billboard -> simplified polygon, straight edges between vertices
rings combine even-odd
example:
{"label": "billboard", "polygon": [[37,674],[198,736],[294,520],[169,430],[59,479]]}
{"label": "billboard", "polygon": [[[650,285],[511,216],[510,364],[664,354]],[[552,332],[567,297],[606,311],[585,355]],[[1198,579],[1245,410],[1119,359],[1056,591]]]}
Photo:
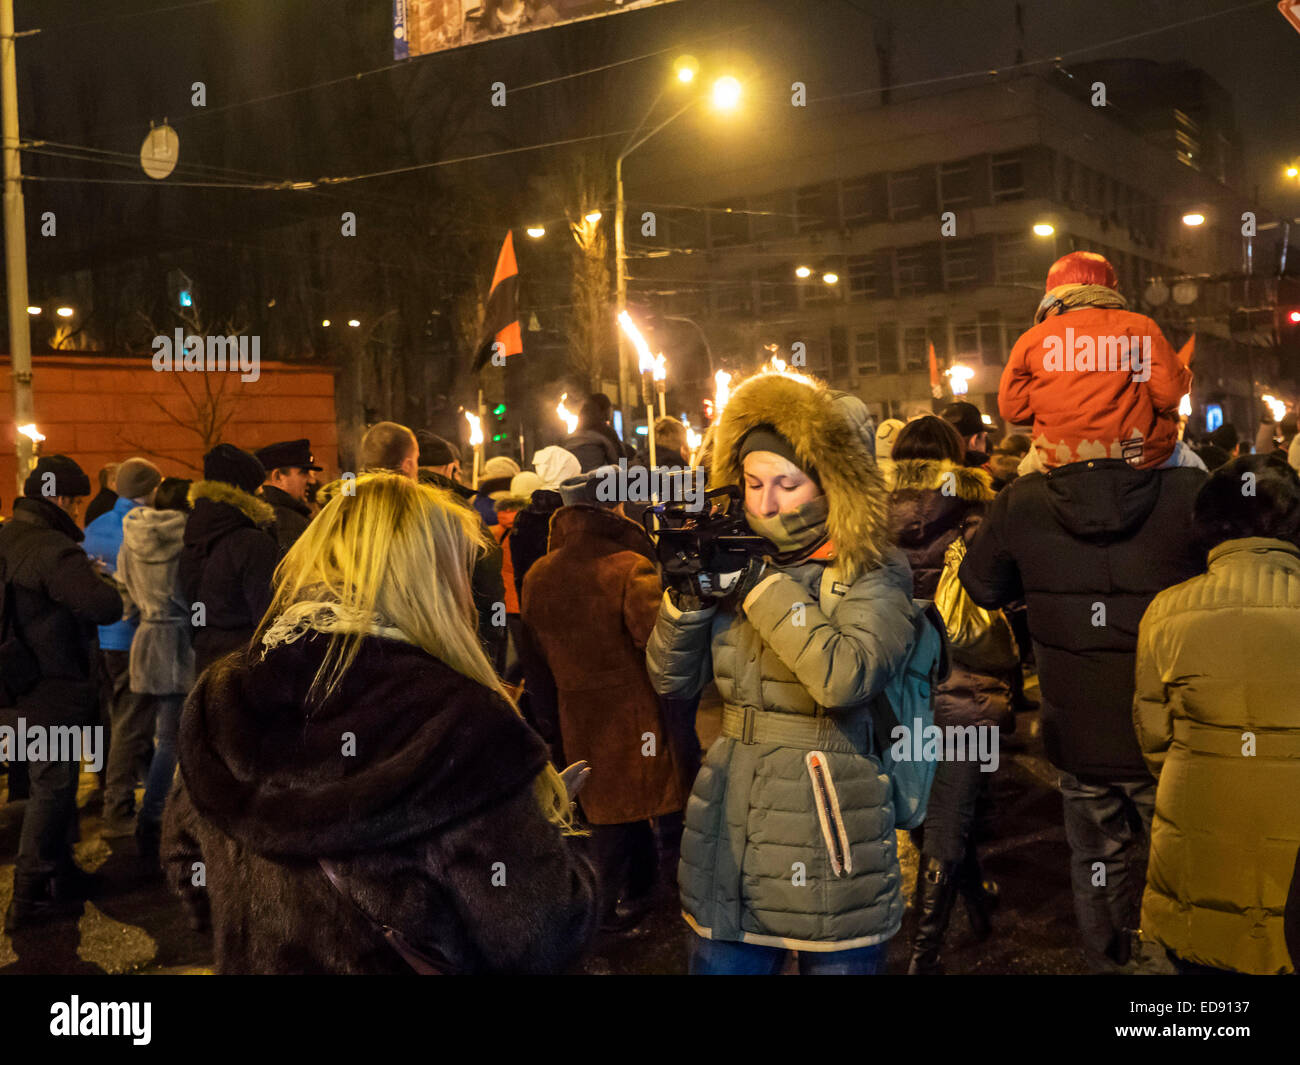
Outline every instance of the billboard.
{"label": "billboard", "polygon": [[585,19],[672,2],[673,0],[482,0],[393,0],[394,20],[394,57],[398,60]]}

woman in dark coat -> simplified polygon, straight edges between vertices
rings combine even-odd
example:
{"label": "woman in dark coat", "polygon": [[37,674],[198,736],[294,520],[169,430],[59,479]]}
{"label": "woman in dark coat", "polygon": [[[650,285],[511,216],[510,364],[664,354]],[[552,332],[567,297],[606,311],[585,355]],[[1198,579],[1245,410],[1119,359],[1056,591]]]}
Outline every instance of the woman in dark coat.
{"label": "woman in dark coat", "polygon": [[[908,557],[913,571],[913,595],[922,599],[934,599],[949,546],[960,536],[969,544],[988,504],[995,496],[987,472],[962,466],[963,444],[955,429],[940,418],[928,416],[911,421],[899,433],[893,450],[894,488],[891,497],[891,532]],[[910,972],[940,973],[939,954],[957,894],[965,900],[972,927],[981,938],[991,931],[989,914],[996,901],[996,885],[982,878],[973,832],[977,805],[985,795],[989,773],[970,757],[962,761],[939,761],[921,837],[922,862],[918,876],[917,905],[920,915]],[[950,674],[935,693],[935,723],[939,726],[1002,728],[1009,722],[1011,690],[1006,672],[990,673],[961,660],[960,651],[952,649]]]}
{"label": "woman in dark coat", "polygon": [[[478,516],[441,490],[390,473],[365,474],[330,502],[284,558],[275,595],[248,651],[220,660],[201,678],[184,712],[180,733],[180,778],[166,809],[163,847],[170,880],[201,926],[210,908],[219,973],[403,973],[411,956],[449,972],[548,972],[565,968],[582,950],[595,924],[594,875],[567,839],[571,795],[581,781],[581,766],[557,775],[542,742],[519,716],[475,636],[469,574],[481,534]],[[383,929],[396,929],[401,947]]]}

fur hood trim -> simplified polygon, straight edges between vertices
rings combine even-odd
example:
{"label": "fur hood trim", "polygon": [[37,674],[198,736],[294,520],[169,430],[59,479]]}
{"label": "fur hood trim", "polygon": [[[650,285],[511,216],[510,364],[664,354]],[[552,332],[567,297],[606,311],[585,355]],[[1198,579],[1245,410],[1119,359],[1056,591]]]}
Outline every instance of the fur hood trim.
{"label": "fur hood trim", "polygon": [[948,460],[913,459],[894,462],[894,490],[943,490],[946,483],[950,485],[949,493],[959,499],[970,502],[990,502],[995,496],[990,475],[982,469],[959,466]]}
{"label": "fur hood trim", "polygon": [[202,498],[234,507],[259,526],[268,525],[275,520],[275,509],[268,503],[226,482],[210,480],[201,480],[193,483],[189,490],[188,497],[192,506]]}
{"label": "fur hood trim", "polygon": [[849,582],[880,565],[888,543],[888,491],[865,435],[867,429],[862,402],[844,393],[837,393],[812,378],[775,373],[760,373],[745,380],[733,392],[717,424],[710,487],[743,483],[738,451],[743,437],[753,428],[767,424],[790,441],[802,466],[815,469],[828,500],[827,532],[834,547],[836,565]]}

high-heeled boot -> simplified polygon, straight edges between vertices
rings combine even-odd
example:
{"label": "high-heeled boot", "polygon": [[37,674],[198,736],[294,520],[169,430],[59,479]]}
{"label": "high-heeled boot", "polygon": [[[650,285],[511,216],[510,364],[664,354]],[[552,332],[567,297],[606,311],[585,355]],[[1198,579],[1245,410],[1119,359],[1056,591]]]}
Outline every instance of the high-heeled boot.
{"label": "high-heeled boot", "polygon": [[918,874],[917,903],[919,918],[908,975],[937,975],[943,973],[940,954],[957,894],[959,863],[942,861],[930,856],[924,856]]}
{"label": "high-heeled boot", "polygon": [[957,889],[963,899],[972,930],[977,940],[987,939],[992,933],[991,915],[1000,901],[1000,888],[996,882],[984,877],[975,846],[972,841],[968,846],[957,873]]}

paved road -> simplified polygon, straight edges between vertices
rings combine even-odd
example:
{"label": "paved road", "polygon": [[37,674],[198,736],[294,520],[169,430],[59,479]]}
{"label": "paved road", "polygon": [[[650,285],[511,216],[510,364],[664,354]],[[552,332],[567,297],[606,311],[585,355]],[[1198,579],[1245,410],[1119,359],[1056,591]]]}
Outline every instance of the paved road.
{"label": "paved road", "polygon": [[[963,911],[955,913],[945,960],[952,973],[1079,973],[1087,970],[1077,943],[1070,899],[1060,797],[1055,787],[1055,773],[1045,761],[1036,734],[1036,715],[1021,715],[1016,736],[1004,748],[1001,765],[992,782],[993,811],[982,850],[987,872],[1002,884],[1003,904],[995,918],[995,935],[983,944],[974,942]],[[192,932],[160,881],[136,856],[133,839],[104,840],[99,813],[91,806],[82,813],[82,842],[76,846],[77,859],[87,868],[105,874],[109,886],[102,897],[86,904],[82,915],[9,937],[0,935],[0,973],[210,973],[212,957],[209,939]],[[678,912],[672,863],[666,863],[652,911],[633,933],[603,938],[582,968],[592,974],[685,972],[689,933]],[[0,909],[8,903],[18,831],[19,804],[0,804]],[[889,972],[904,973],[915,920],[910,902],[903,929],[890,950]],[[716,701],[702,705],[698,729],[706,745],[718,734],[719,712]],[[900,849],[910,901],[918,855],[905,833],[899,833]],[[90,779],[83,775],[82,804],[89,797]],[[0,798],[7,799],[7,776],[0,788]]]}

